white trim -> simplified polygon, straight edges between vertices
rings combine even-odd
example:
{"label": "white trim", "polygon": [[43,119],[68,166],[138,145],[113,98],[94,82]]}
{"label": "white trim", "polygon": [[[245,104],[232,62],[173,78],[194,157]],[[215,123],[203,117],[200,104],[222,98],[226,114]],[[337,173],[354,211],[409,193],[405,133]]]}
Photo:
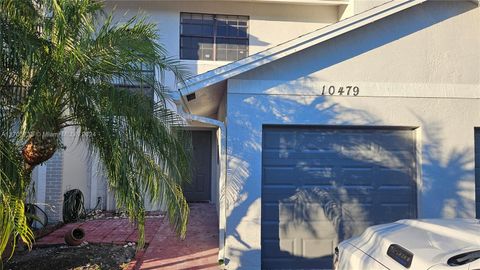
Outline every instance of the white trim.
{"label": "white trim", "polygon": [[[282,4],[305,5],[325,5],[336,6],[345,5],[349,4],[348,0],[215,0],[218,2],[235,2],[258,3],[263,3]],[[107,0],[104,2],[132,2],[131,0]],[[211,0],[195,0],[198,2],[213,1]],[[173,1],[171,0],[156,0],[159,2]],[[186,1],[192,1],[190,0],[174,0],[179,2]],[[133,2],[136,2],[135,0]]]}
{"label": "white trim", "polygon": [[221,66],[229,64],[233,62],[234,61],[228,61],[210,60],[198,60],[184,59],[180,59],[181,62],[186,65],[204,65],[217,66]]}
{"label": "white trim", "polygon": [[99,180],[98,182],[99,174],[99,159],[98,154],[95,153],[91,156],[90,161],[90,176],[89,174],[90,180],[90,208],[92,209],[96,206],[98,195],[98,190]]}
{"label": "white trim", "polygon": [[34,170],[35,175],[36,173],[36,194],[35,194],[37,206],[41,208],[41,209],[45,211],[46,199],[46,174],[47,166],[45,162],[44,164],[37,166]]}
{"label": "white trim", "polygon": [[220,129],[220,141],[219,145],[220,149],[220,160],[219,162],[220,170],[218,194],[219,208],[219,249],[218,258],[219,262],[224,262],[225,255],[226,223],[226,205],[225,199],[227,179],[227,175],[226,170],[227,166],[226,149],[226,128],[223,122],[213,119],[196,115],[190,114],[184,114],[185,118],[187,119],[209,124],[216,126]]}
{"label": "white trim", "polygon": [[414,129],[415,135],[416,145],[416,172],[415,170],[416,176],[416,196],[417,218],[423,218],[423,213],[422,211],[423,207],[422,202],[422,197],[424,189],[424,184],[422,174],[423,157],[422,159],[423,148],[422,150],[423,144],[422,138],[423,136],[423,128],[419,126]]}
{"label": "white trim", "polygon": [[336,23],[311,32],[289,41],[280,44],[276,46],[243,59],[236,61],[213,70],[196,76],[186,80],[184,87],[180,88],[182,95],[187,95],[200,89],[214,84],[258,67],[287,56],[320,43],[379,20],[396,13],[427,1],[428,0],[393,0],[384,4]]}
{"label": "white trim", "polygon": [[219,160],[217,163],[217,155],[218,149],[217,138],[217,134],[215,129],[210,129],[211,135],[211,161],[210,172],[211,170],[210,177],[210,202],[214,204],[218,207],[219,200],[218,191],[219,182],[218,177],[218,173],[220,164]]}
{"label": "white trim", "polygon": [[443,98],[480,99],[479,84],[428,83],[369,82],[355,81],[326,81],[314,78],[308,81],[301,81],[302,87],[298,88],[298,81],[264,80],[258,80],[230,79],[229,82],[230,89],[229,94],[272,95],[291,96],[314,97],[322,96],[331,97],[352,97],[353,93],[340,95],[336,94],[331,96],[328,94],[328,90],[324,91],[323,86],[329,87],[334,86],[337,90],[342,86],[346,92],[346,86],[355,86],[359,88],[359,93],[357,97],[377,97],[400,98]]}

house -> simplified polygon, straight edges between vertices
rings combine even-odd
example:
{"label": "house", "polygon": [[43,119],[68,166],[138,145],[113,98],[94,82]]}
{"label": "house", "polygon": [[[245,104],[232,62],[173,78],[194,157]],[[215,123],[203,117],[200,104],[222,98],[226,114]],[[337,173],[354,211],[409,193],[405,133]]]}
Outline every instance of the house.
{"label": "house", "polygon": [[[166,50],[184,60],[194,74],[174,98],[179,110],[188,122],[193,135],[195,165],[194,188],[186,188],[185,195],[191,201],[207,201],[217,205],[219,217],[220,257],[228,269],[330,268],[333,249],[339,241],[359,234],[368,226],[408,218],[472,218],[480,215],[480,199],[476,199],[480,174],[476,174],[480,137],[480,28],[480,9],[477,1],[396,0],[387,2],[320,0],[269,0],[233,1],[129,1],[107,1],[119,13],[140,8],[147,11],[166,38]],[[86,195],[87,207],[93,208],[99,196],[109,209],[111,202],[102,177],[97,174],[95,158],[86,159],[81,146],[66,149],[36,173],[43,180],[44,201],[55,200],[68,188],[80,188]],[[173,79],[165,73],[165,84],[174,85]],[[54,176],[60,177],[60,190]]]}

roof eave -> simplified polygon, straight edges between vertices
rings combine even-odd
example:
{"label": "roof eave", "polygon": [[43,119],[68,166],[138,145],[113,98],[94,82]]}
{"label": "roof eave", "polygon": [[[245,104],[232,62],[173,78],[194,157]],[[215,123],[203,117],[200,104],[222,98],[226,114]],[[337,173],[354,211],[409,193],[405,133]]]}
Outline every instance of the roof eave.
{"label": "roof eave", "polygon": [[[384,4],[364,12],[293,39],[258,53],[207,72],[188,79],[180,90],[183,96],[187,95],[214,84],[279,59],[338,36],[376,21],[396,13],[427,1],[428,0],[393,0]],[[478,3],[479,0],[472,0]]]}

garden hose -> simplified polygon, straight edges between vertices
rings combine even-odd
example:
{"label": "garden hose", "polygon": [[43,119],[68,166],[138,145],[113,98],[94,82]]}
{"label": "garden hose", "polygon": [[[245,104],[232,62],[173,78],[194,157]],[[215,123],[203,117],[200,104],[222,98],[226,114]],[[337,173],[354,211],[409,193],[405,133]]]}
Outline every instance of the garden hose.
{"label": "garden hose", "polygon": [[78,189],[68,190],[64,195],[63,212],[63,222],[68,223],[75,222],[86,217],[86,213],[84,205],[84,197],[82,192]]}
{"label": "garden hose", "polygon": [[[31,203],[27,203],[26,205],[25,203],[25,209],[27,220],[28,225],[33,228],[34,222],[36,222],[42,226],[39,228],[43,228],[47,226],[48,222],[48,216],[46,212],[43,209],[36,205]],[[38,227],[34,227],[37,228],[38,230]]]}

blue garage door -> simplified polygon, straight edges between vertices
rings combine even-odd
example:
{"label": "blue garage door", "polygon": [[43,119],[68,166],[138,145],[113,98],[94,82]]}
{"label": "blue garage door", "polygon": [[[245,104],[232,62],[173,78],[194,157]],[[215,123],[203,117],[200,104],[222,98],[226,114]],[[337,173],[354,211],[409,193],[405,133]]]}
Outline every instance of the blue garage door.
{"label": "blue garage door", "polygon": [[415,130],[406,128],[348,128],[285,126],[265,126],[263,130],[262,187],[262,269],[327,269],[331,268],[333,250],[339,241],[361,234],[368,226],[416,217],[416,165]]}

